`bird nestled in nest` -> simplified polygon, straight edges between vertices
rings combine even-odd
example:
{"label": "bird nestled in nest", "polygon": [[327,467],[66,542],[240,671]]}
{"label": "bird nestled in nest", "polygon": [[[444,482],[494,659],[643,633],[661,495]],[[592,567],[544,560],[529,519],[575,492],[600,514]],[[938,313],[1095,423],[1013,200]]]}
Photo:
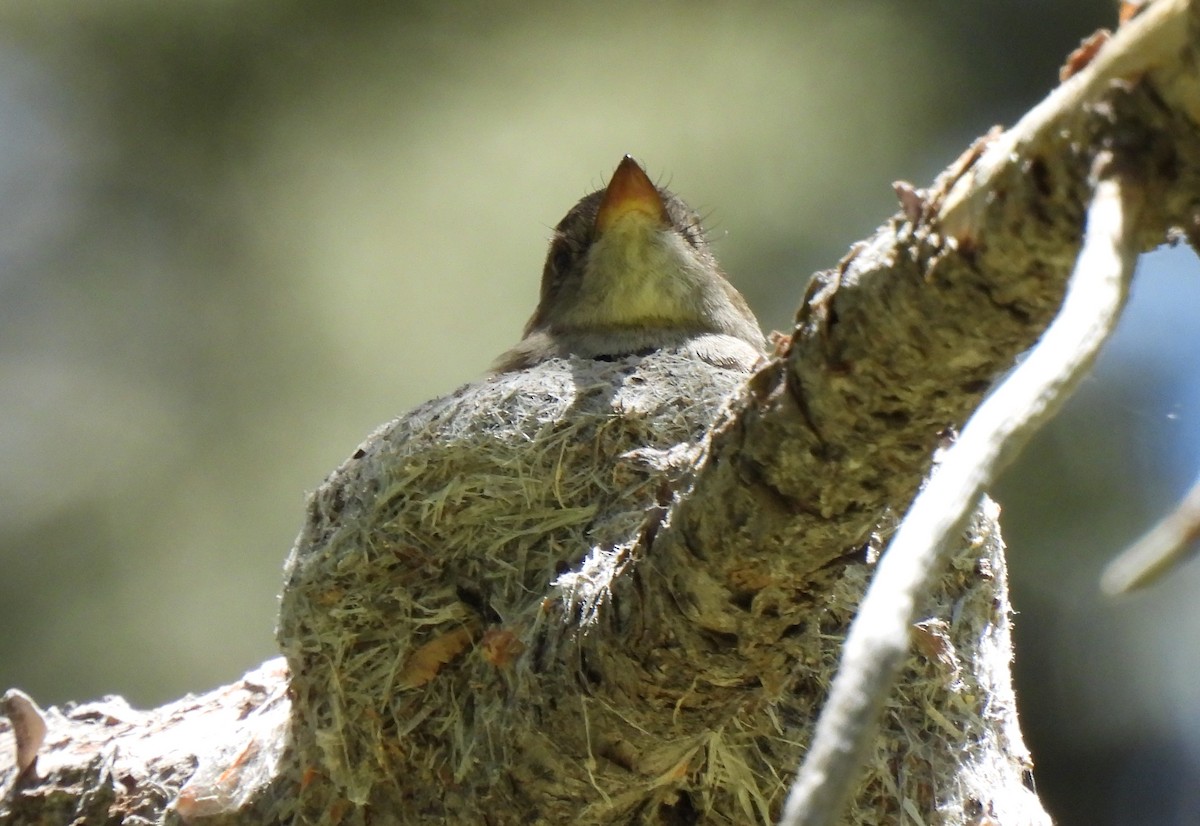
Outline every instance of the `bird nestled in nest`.
{"label": "bird nestled in nest", "polygon": [[572,356],[601,359],[648,353],[660,349],[679,348],[714,365],[749,370],[762,357],[764,342],[759,324],[740,293],[726,280],[709,248],[697,214],[672,192],[656,187],[636,161],[627,154],[606,187],[579,200],[556,227],[543,272],[539,305],[525,328],[523,339],[494,362],[493,370],[499,373],[524,369],[553,358]]}

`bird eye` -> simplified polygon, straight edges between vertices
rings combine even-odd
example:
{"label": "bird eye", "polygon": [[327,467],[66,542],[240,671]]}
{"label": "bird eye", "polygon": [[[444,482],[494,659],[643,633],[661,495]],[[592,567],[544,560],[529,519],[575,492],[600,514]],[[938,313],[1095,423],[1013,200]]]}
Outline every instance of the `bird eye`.
{"label": "bird eye", "polygon": [[561,275],[567,272],[570,268],[573,261],[574,255],[573,251],[568,244],[558,243],[552,253],[551,264],[552,268],[557,274]]}

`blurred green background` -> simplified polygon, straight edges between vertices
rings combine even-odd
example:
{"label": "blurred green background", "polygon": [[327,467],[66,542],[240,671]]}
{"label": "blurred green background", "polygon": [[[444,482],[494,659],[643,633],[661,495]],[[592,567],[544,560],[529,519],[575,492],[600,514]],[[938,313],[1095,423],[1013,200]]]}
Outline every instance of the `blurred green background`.
{"label": "blurred green background", "polygon": [[[0,688],[16,684],[45,704],[117,693],[146,706],[229,682],[274,653],[272,630],[282,561],[301,522],[303,497],[377,425],[480,374],[517,336],[534,303],[548,229],[630,151],[708,217],[719,257],[768,328],[786,328],[810,271],[829,266],[896,209],[891,181],[925,183],[992,123],[1009,124],[1055,85],[1058,64],[1083,36],[1116,17],[1110,2],[583,3],[192,2],[7,0],[0,14]],[[1198,469],[1200,264],[1184,249],[1147,256],[1130,313],[1091,382],[1000,486],[1017,609],[1019,695],[1040,789],[1060,824],[1200,824],[1200,574],[1195,563],[1146,596],[1111,603],[1095,587],[1099,566],[1172,503]]]}

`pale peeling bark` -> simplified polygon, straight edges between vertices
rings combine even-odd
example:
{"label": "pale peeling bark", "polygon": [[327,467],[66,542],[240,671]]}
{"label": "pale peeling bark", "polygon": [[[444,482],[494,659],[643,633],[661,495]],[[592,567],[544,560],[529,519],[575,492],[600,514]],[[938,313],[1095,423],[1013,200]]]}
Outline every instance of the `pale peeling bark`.
{"label": "pale peeling bark", "polygon": [[[1160,0],[1123,29],[1077,74],[1011,130],[969,151],[927,191],[898,186],[904,211],[810,284],[792,336],[772,361],[750,378],[669,353],[618,362],[560,361],[472,385],[382,428],[316,493],[290,561],[279,629],[284,655],[235,685],[143,713],[117,700],[42,712],[20,694],[6,695],[0,727],[0,823],[767,823],[776,818],[838,661],[842,640],[875,565],[878,546],[928,473],[939,435],[962,424],[993,379],[1038,338],[1056,311],[1081,240],[1092,162],[1100,152],[1117,152],[1146,191],[1137,226],[1140,246],[1151,247],[1173,226],[1195,234],[1200,194],[1200,3]],[[995,507],[986,502],[930,594],[847,817],[855,823],[1034,823],[1047,819],[1032,791],[1011,689],[1009,611]]]}

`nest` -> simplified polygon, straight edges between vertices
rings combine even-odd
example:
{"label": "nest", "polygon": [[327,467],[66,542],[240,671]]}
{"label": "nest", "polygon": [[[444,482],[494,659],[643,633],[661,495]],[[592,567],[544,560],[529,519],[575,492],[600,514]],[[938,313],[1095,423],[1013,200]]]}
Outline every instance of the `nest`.
{"label": "nest", "polygon": [[[836,666],[842,640],[873,567],[861,557],[845,559],[800,593],[792,583],[755,582],[756,599],[737,604],[721,580],[736,576],[737,560],[697,560],[682,541],[654,541],[669,525],[671,503],[685,493],[723,403],[747,378],[682,354],[663,352],[617,361],[554,360],[525,371],[493,377],[426,404],[377,431],[312,495],[306,524],[288,561],[278,637],[293,673],[292,773],[301,790],[297,814],[305,822],[462,823],[770,823],[777,813]],[[1000,814],[1010,798],[1019,809],[1031,797],[1020,782],[1029,765],[1016,725],[1007,668],[1011,653],[1002,551],[993,516],[979,521],[934,598],[854,807],[854,823],[895,823],[905,813],[953,810]]]}
{"label": "nest", "polygon": [[638,542],[690,470],[720,403],[745,375],[683,356],[664,353],[621,361],[553,361],[528,371],[495,376],[420,407],[372,434],[311,498],[308,521],[289,560],[278,636],[293,668],[293,688],[320,753],[322,771],[353,805],[364,805],[386,785],[413,814],[441,812],[444,788],[473,787],[514,757],[502,731],[540,726],[522,717],[522,695],[539,684],[540,657],[549,655],[545,630],[569,636],[592,622],[611,597],[611,582],[636,558]]}

